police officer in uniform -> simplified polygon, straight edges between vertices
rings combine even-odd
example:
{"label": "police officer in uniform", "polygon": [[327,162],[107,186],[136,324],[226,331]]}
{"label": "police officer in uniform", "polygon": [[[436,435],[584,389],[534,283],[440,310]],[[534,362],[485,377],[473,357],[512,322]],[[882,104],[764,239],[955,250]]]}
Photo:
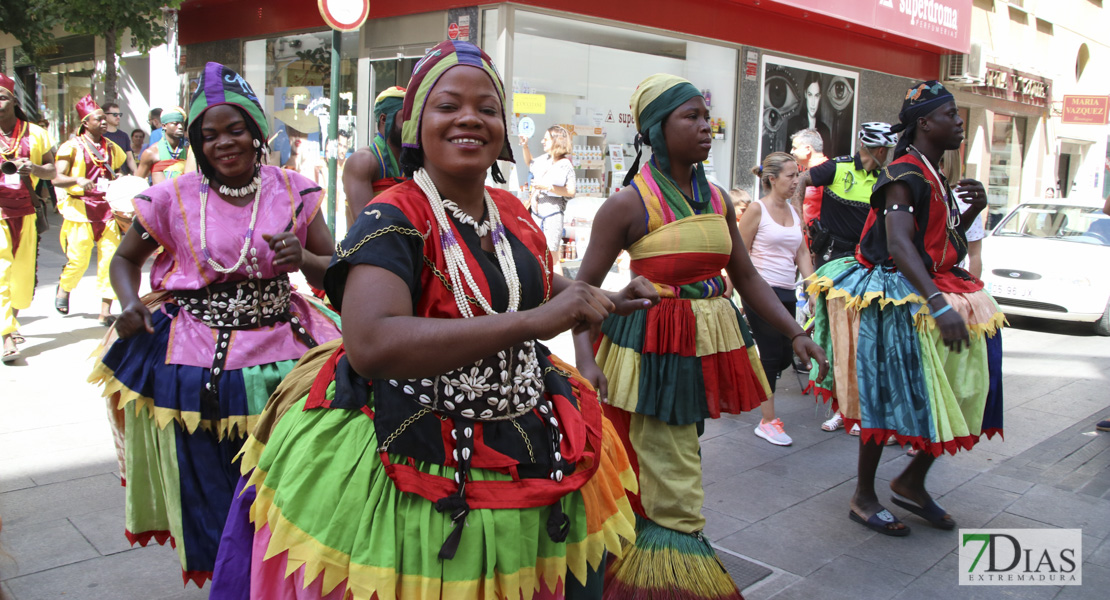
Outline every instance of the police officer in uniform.
{"label": "police officer in uniform", "polygon": [[[813,216],[805,223],[811,252],[817,268],[834,259],[854,255],[870,208],[870,196],[880,170],[886,162],[890,151],[897,143],[896,135],[890,132],[890,124],[881,122],[863,123],[858,135],[858,149],[856,155],[838,157],[806,170],[800,177],[800,182],[792,202],[799,213]],[[805,191],[808,186],[824,187],[823,194],[814,198],[806,198]]]}

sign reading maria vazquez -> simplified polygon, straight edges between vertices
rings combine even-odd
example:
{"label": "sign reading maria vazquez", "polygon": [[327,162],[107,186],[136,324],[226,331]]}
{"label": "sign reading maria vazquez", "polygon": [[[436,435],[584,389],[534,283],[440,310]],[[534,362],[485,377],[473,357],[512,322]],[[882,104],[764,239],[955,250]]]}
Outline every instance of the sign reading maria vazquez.
{"label": "sign reading maria vazquez", "polygon": [[1082,535],[1080,529],[960,529],[959,584],[964,585],[1082,585]]}

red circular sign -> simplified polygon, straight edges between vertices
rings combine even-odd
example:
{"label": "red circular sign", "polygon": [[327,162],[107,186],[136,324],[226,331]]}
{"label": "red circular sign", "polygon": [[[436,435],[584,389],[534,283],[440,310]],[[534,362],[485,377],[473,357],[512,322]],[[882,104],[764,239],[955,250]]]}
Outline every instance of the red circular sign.
{"label": "red circular sign", "polygon": [[358,29],[362,26],[369,14],[369,0],[318,0],[318,7],[321,15],[325,21],[331,28],[341,31],[353,31]]}
{"label": "red circular sign", "polygon": [[451,40],[457,40],[459,33],[459,25],[456,23],[451,23],[448,28],[448,38]]}

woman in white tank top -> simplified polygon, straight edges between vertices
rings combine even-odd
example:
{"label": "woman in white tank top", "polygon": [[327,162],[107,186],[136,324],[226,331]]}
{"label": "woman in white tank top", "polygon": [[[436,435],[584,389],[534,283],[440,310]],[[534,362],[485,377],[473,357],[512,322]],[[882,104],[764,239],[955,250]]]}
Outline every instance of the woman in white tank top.
{"label": "woman in white tank top", "polygon": [[[761,165],[751,170],[759,177],[765,196],[751,203],[740,219],[739,231],[757,271],[772,288],[790,314],[795,314],[794,287],[798,270],[804,278],[813,273],[812,259],[802,234],[800,218],[789,202],[798,184],[799,169],[792,155],[782,152],[775,152],[767,156]],[[785,336],[767,322],[743,301],[745,312],[758,348],[761,362],[773,393],[780,372],[791,365],[795,341]],[[775,417],[773,394],[761,406],[762,420],[755,430],[755,434],[776,445],[790,445],[792,440],[785,432],[781,420]]]}

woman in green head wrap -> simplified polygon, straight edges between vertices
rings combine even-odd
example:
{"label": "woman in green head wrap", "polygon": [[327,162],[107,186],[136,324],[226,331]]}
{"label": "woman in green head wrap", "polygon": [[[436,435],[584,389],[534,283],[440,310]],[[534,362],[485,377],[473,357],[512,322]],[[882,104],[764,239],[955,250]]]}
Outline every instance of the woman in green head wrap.
{"label": "woman in green head wrap", "polygon": [[623,189],[608,199],[597,214],[590,243],[577,279],[599,286],[620,251],[629,251],[633,274],[649,278],[662,298],[657,306],[625,317],[611,316],[604,322],[596,357],[587,335],[576,336],[577,365],[607,400],[606,413],[621,432],[629,455],[634,456],[641,493],[633,506],[639,515],[636,544],[611,563],[606,598],[740,598],[740,594],[701,532],[705,525],[698,438],[704,419],[755,409],[770,393],[745,321],[731,301],[721,274],[723,269],[755,311],[793,340],[793,350],[807,363],[816,358],[822,379],[828,366],[824,353],[802,330],[753,267],[736,228],[733,207],[725,192],[707,181],[702,164],[710,152],[712,141],[707,103],[693,84],[674,75],[658,74],[645,79],[632,96],[631,107],[642,141],[652,147],[652,157],[641,167],[638,155]]}

